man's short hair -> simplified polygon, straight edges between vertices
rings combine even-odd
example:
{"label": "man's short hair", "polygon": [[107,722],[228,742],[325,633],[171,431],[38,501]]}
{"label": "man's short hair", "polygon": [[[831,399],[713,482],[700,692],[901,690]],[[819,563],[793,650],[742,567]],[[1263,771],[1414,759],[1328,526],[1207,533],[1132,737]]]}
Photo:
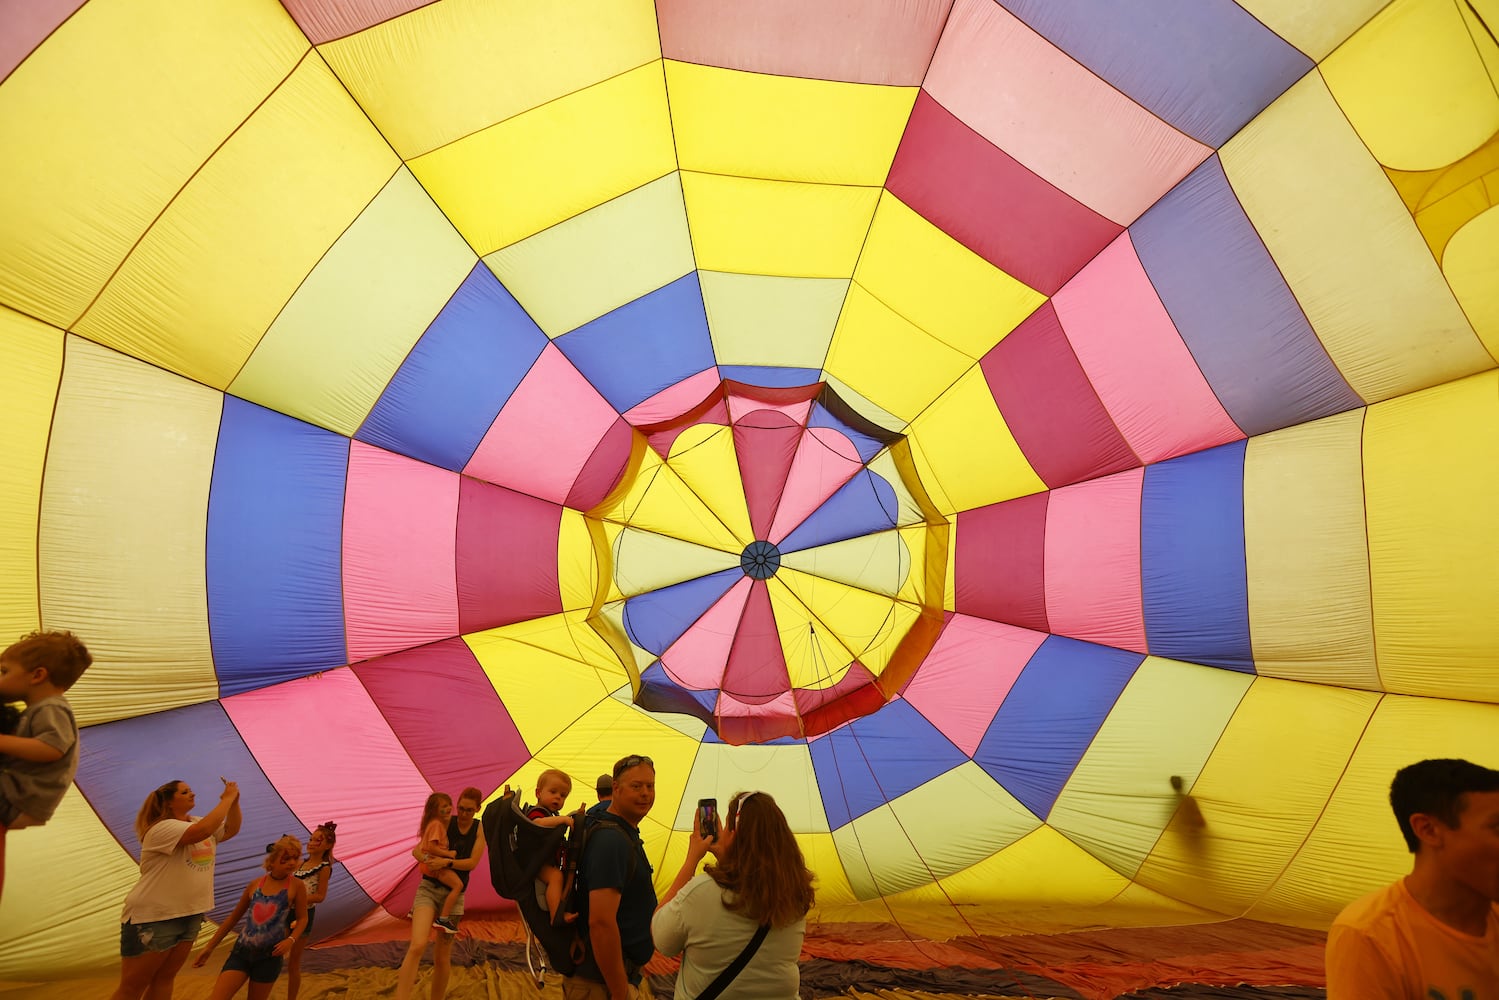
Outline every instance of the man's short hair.
{"label": "man's short hair", "polygon": [[597,797],[601,799],[612,797],[613,780],[611,774],[603,774],[598,777],[595,788]]}
{"label": "man's short hair", "polygon": [[1416,854],[1421,842],[1410,825],[1410,817],[1418,813],[1434,816],[1448,827],[1455,828],[1460,824],[1460,816],[1466,805],[1465,793],[1499,791],[1499,772],[1461,759],[1430,759],[1406,766],[1396,773],[1390,788],[1390,803],[1409,850]]}
{"label": "man's short hair", "polygon": [[650,757],[639,755],[629,755],[616,762],[613,769],[611,779],[611,786],[616,783],[624,772],[632,768],[643,764],[650,767],[654,770],[654,764]]}

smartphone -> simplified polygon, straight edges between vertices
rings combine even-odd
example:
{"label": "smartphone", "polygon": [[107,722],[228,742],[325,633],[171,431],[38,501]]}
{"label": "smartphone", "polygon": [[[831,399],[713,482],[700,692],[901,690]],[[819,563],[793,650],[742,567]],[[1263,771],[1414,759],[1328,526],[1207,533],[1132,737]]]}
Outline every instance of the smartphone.
{"label": "smartphone", "polygon": [[702,835],[715,840],[719,831],[716,798],[703,798],[698,801],[697,808],[697,826]]}

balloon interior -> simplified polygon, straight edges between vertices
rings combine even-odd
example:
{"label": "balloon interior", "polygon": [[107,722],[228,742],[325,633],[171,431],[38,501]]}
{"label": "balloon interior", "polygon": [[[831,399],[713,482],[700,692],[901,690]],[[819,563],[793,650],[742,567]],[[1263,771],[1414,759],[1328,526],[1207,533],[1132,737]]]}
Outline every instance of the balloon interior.
{"label": "balloon interior", "polygon": [[[1196,0],[1192,2],[579,0],[564,5],[447,0],[74,0],[6,10],[0,61],[0,382],[8,409],[0,489],[0,632],[66,627],[88,643],[96,662],[68,695],[83,728],[77,780],[46,829],[10,833],[0,925],[0,979],[40,979],[115,967],[119,904],[136,877],[135,814],[145,793],[175,777],[212,803],[222,774],[242,786],[246,829],[219,852],[214,920],[224,918],[270,840],[337,820],[336,866],[315,935],[405,926],[420,805],[431,791],[531,789],[545,767],[573,776],[573,807],[627,753],[654,759],[658,797],[641,830],[659,881],[681,864],[696,800],[758,787],[778,798],[818,879],[814,934],[877,934],[940,966],[960,940],[983,966],[1012,935],[1244,922],[1316,933],[1349,899],[1406,871],[1410,861],[1383,798],[1394,769],[1428,756],[1496,763],[1499,727],[1499,99],[1493,9],[1445,0]],[[503,910],[480,871],[469,911]]]}

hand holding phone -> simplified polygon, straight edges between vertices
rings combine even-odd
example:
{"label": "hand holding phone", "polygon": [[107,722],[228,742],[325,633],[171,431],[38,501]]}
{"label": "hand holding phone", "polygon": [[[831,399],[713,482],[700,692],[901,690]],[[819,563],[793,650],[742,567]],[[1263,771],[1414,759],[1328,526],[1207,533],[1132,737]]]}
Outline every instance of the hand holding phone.
{"label": "hand holding phone", "polygon": [[716,840],[719,832],[716,798],[703,798],[698,801],[697,808],[697,827],[700,835],[711,840]]}

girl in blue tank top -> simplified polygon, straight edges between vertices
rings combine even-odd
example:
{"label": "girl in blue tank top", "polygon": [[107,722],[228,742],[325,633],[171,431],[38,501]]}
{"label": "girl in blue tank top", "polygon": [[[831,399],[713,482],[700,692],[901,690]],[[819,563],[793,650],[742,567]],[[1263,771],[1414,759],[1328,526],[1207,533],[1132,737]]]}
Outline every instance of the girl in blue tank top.
{"label": "girl in blue tank top", "polygon": [[249,883],[232,913],[218,928],[210,941],[194,960],[195,967],[202,967],[226,933],[244,918],[245,922],[213,988],[212,1000],[230,1000],[248,980],[250,1000],[265,1000],[281,970],[284,958],[307,925],[307,890],[305,882],[292,876],[302,856],[302,845],[296,838],[285,836],[267,847],[266,874]]}

